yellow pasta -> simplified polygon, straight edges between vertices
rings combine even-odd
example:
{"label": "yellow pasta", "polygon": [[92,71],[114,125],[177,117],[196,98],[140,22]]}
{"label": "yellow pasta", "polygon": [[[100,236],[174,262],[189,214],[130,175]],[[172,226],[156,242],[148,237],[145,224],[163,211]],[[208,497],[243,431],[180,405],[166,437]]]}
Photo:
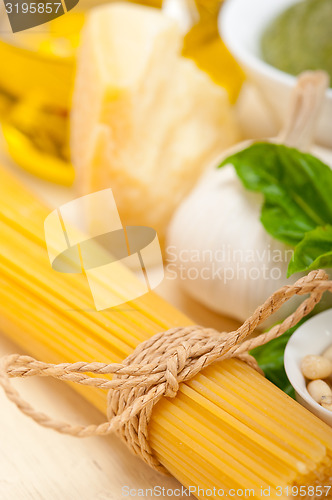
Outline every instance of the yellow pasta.
{"label": "yellow pasta", "polygon": [[[164,398],[155,407],[149,429],[150,442],[160,462],[199,498],[204,498],[204,492],[212,488],[219,490],[250,490],[254,499],[262,496],[261,489],[271,488],[270,498],[287,497],[287,486],[305,486],[308,497],[314,498],[315,494],[308,494],[308,486],[327,486],[322,497],[331,498],[328,487],[332,485],[332,430],[240,360],[232,359],[210,366],[192,380],[181,385],[177,397],[173,399]],[[83,274],[62,274],[53,270],[49,262],[44,240],[43,226],[49,210],[6,172],[1,170],[0,251],[0,310],[2,331],[33,356],[48,362],[73,362],[79,360],[109,362],[119,362],[129,355],[138,344],[158,332],[179,325],[190,325],[192,321],[152,292],[140,298],[129,302],[123,307],[98,312],[94,310],[88,285]],[[98,389],[79,386],[74,387],[102,411],[106,411],[106,394]],[[112,291],[120,295],[125,293],[121,286]],[[109,287],[114,285],[102,283]]]}

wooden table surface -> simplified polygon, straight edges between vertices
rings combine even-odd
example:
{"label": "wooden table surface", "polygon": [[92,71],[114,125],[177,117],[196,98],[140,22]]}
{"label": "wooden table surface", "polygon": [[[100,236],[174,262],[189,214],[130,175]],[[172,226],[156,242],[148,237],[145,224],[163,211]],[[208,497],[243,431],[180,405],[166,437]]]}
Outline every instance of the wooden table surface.
{"label": "wooden table surface", "polygon": [[[6,397],[0,389],[0,500],[108,500],[125,498],[122,493],[122,487],[127,486],[137,490],[162,486],[173,489],[180,487],[176,480],[170,477],[165,477],[152,470],[128,451],[117,437],[107,437],[79,439],[58,434],[54,431],[42,428],[21,413]],[[81,397],[63,383],[44,379],[27,379],[13,382],[29,402],[48,413],[73,422],[82,423],[98,423],[104,420],[103,416]],[[236,327],[236,323],[212,313],[183,294],[176,282],[165,279],[156,291],[193,318],[197,323],[209,325],[224,330],[230,330]],[[55,187],[32,177],[11,165],[6,155],[0,153],[0,163],[5,164],[42,196],[56,205],[75,197],[73,191]],[[0,356],[10,353],[22,352],[1,333],[1,317],[0,319]],[[170,495],[166,498],[182,498]]]}

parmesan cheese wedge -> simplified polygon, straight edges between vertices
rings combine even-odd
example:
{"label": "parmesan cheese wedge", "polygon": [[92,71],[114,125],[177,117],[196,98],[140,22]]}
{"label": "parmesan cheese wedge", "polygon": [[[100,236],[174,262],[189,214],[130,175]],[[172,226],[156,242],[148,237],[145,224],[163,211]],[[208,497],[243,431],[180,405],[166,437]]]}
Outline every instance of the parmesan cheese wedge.
{"label": "parmesan cheese wedge", "polygon": [[177,24],[156,9],[131,4],[117,3],[92,9],[83,31],[79,54],[71,120],[71,144],[72,160],[77,172],[77,180],[80,193],[84,194],[106,188],[112,188],[123,223],[130,225],[146,225],[154,228],[161,239],[173,211],[191,189],[206,165],[222,151],[237,140],[237,129],[225,91],[211,81],[207,74],[198,69],[194,62],[181,57],[182,36]]}

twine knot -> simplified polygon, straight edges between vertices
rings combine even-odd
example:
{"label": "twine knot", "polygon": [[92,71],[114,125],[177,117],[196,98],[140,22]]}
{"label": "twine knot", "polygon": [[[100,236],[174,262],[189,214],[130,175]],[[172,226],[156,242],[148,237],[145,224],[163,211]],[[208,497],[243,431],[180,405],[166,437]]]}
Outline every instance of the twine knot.
{"label": "twine knot", "polygon": [[[247,352],[280,336],[313,310],[325,291],[332,291],[332,284],[324,270],[312,271],[292,285],[285,286],[276,292],[247,319],[236,331],[229,333],[221,333],[213,329],[195,325],[186,327],[179,327],[158,333],[146,341],[141,343],[123,363],[88,363],[84,362],[55,364],[43,363],[28,356],[12,355],[4,357],[0,362],[0,382],[9,399],[13,401],[19,409],[43,426],[53,428],[59,432],[80,437],[109,434],[115,432],[120,435],[134,453],[138,455],[153,468],[165,472],[150,446],[148,436],[148,427],[154,407],[162,397],[175,398],[181,383],[188,381],[212,363],[234,357],[238,357],[255,369],[261,371],[256,362]],[[81,426],[64,423],[34,409],[28,402],[24,401],[10,382],[10,377],[25,377],[34,375],[47,376],[108,390],[108,421],[98,425]],[[311,293],[290,316],[267,332],[248,339],[257,327],[294,295],[302,295]],[[113,380],[97,376],[114,374]],[[86,373],[94,373],[93,378]]]}

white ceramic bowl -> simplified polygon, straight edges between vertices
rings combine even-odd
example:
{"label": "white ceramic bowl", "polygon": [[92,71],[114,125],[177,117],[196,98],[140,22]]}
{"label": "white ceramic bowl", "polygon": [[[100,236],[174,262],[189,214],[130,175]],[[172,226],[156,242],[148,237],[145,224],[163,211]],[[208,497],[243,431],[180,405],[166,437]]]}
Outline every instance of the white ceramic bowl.
{"label": "white ceramic bowl", "polygon": [[307,321],[297,329],[288,342],[285,351],[284,363],[286,372],[289,379],[296,392],[296,397],[299,402],[317,416],[323,420],[332,427],[332,413],[314,401],[307,391],[306,386],[305,379],[301,373],[300,364],[303,357],[310,354],[319,355],[328,347],[332,344],[332,308],[315,316]]}
{"label": "white ceramic bowl", "polygon": [[[276,16],[299,0],[227,0],[220,11],[219,26],[221,35],[228,48],[243,68],[250,80],[257,85],[263,97],[273,111],[281,126],[287,113],[291,91],[295,84],[295,77],[279,70],[264,62],[261,57],[260,48],[260,39],[265,28]],[[326,91],[326,98],[317,129],[316,138],[317,142],[328,147],[332,148],[332,88]]]}

